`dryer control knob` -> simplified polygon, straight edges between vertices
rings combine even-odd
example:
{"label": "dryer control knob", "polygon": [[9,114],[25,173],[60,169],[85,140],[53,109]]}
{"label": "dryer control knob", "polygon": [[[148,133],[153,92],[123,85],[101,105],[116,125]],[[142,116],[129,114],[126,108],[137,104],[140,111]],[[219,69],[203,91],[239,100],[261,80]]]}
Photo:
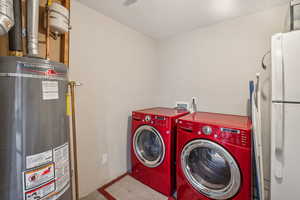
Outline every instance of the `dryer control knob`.
{"label": "dryer control knob", "polygon": [[202,132],[206,135],[208,135],[212,134],[212,128],[209,126],[205,126],[202,128]]}
{"label": "dryer control knob", "polygon": [[150,115],[146,115],[145,118],[146,123],[147,122],[151,121],[151,116]]}

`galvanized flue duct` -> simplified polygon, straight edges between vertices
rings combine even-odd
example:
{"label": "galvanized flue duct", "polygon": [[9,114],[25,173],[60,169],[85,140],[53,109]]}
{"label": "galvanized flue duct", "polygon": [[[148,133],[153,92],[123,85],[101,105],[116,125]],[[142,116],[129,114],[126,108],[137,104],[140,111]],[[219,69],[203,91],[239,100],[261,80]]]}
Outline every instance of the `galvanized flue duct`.
{"label": "galvanized flue duct", "polygon": [[22,15],[21,4],[21,0],[13,0],[14,8],[14,17],[15,23],[11,30],[9,32],[9,45],[10,55],[17,56],[22,56],[23,54],[22,34]]}
{"label": "galvanized flue duct", "polygon": [[39,0],[28,0],[27,3],[27,28],[28,52],[28,56],[33,57],[38,57],[39,53],[38,44],[38,37],[39,17]]}
{"label": "galvanized flue duct", "polygon": [[4,35],[8,33],[9,30],[13,27],[14,23],[14,19],[13,0],[0,0],[0,35]]}

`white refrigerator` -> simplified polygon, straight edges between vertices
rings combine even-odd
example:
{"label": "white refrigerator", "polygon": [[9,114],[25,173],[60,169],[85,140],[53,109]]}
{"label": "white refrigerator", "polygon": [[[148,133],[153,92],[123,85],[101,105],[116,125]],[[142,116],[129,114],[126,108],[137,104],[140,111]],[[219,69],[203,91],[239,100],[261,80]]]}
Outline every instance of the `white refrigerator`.
{"label": "white refrigerator", "polygon": [[300,31],[295,31],[287,33],[277,34],[272,37],[272,92],[271,115],[271,177],[270,194],[271,200],[300,200]]}

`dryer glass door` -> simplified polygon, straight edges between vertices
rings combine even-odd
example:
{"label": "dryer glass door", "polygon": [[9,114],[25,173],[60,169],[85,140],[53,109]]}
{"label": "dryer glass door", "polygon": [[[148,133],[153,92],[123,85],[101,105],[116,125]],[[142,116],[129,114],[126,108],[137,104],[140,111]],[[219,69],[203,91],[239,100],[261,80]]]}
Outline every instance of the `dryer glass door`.
{"label": "dryer glass door", "polygon": [[186,145],[183,150],[181,156],[181,165],[184,173],[187,179],[192,186],[198,191],[206,196],[210,198],[217,199],[228,199],[234,196],[238,191],[240,187],[241,181],[241,176],[239,168],[236,162],[229,152],[220,145],[210,141],[206,140],[199,139],[191,142]]}
{"label": "dryer glass door", "polygon": [[161,136],[159,132],[154,128],[150,126],[145,125],[138,128],[134,135],[133,144],[134,151],[136,156],[142,164],[146,165],[145,166],[153,168],[158,166],[163,162],[165,155],[165,145]]}

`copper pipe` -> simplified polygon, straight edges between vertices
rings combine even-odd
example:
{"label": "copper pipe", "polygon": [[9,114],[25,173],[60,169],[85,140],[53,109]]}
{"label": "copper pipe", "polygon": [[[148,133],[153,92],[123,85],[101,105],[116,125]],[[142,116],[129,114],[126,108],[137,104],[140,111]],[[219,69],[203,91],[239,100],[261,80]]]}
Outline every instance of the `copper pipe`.
{"label": "copper pipe", "polygon": [[76,200],[79,200],[79,190],[78,171],[78,166],[77,147],[76,122],[75,103],[75,92],[76,82],[74,81],[70,81],[69,84],[71,95],[71,102],[72,128],[73,147],[74,165],[74,170],[75,188],[75,192]]}

